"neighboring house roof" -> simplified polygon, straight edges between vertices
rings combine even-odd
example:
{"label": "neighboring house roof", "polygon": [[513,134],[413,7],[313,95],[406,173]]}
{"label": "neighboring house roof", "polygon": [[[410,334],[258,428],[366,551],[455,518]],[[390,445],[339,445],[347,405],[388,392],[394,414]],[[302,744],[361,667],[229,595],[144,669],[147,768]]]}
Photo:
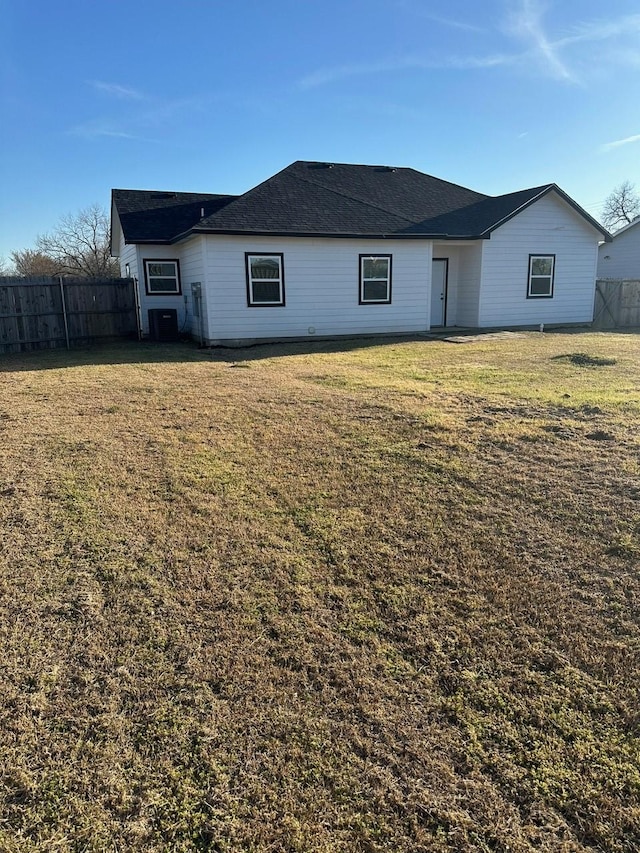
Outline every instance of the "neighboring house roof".
{"label": "neighboring house roof", "polygon": [[597,273],[598,277],[605,279],[634,280],[640,278],[640,216],[615,232],[610,241],[610,245],[603,243],[599,244]]}
{"label": "neighboring house roof", "polygon": [[164,208],[157,193],[153,206],[146,209],[144,196],[155,195],[139,191],[114,190],[113,199],[120,218],[126,242],[173,242],[198,233],[289,236],[380,237],[408,238],[473,239],[487,238],[494,229],[549,192],[555,191],[608,240],[608,232],[553,183],[496,197],[491,197],[408,168],[297,161],[261,184],[240,196],[195,196],[191,194],[170,194],[177,198],[189,196],[208,201],[184,203],[190,212],[178,217],[175,210],[181,205],[168,199]]}
{"label": "neighboring house roof", "polygon": [[638,216],[629,223],[619,229],[612,234],[612,240],[616,238],[620,235],[640,225],[640,216]]}

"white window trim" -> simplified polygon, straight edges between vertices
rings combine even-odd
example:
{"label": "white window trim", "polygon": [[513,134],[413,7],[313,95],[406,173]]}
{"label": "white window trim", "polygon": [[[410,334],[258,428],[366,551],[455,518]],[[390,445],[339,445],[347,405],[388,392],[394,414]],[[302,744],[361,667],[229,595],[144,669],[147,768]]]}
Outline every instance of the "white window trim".
{"label": "white window trim", "polygon": [[[255,252],[253,253],[245,253],[246,278],[247,286],[247,299],[248,307],[285,307],[284,272],[284,254],[271,252]],[[279,277],[276,279],[268,279],[254,278],[251,272],[253,259],[258,259],[260,258],[277,258],[279,266]],[[279,286],[279,297],[278,301],[255,301],[254,297],[253,288],[255,282],[265,282],[263,281],[277,282]]]}
{"label": "white window trim", "polygon": [[[391,304],[392,270],[392,255],[388,254],[361,254],[359,257],[360,261],[359,274],[359,304],[363,305],[376,304]],[[364,264],[365,260],[372,259],[386,259],[388,262],[388,271],[386,279],[376,278],[364,278]],[[382,299],[365,299],[364,294],[364,290],[365,282],[374,282],[386,281],[386,296]]]}
{"label": "white window trim", "polygon": [[[181,287],[179,259],[153,258],[143,259],[146,292],[148,296],[181,295]],[[175,276],[150,276],[148,267],[152,264],[174,264]],[[150,284],[152,279],[159,279],[166,280],[171,279],[175,281],[175,288],[164,290],[151,289]]]}
{"label": "white window trim", "polygon": [[[555,274],[555,254],[529,254],[528,280],[527,291],[527,298],[531,299],[546,298],[553,298],[554,294]],[[551,260],[551,275],[534,275],[532,271],[534,261],[540,259]],[[550,289],[548,293],[532,293],[532,282],[540,279],[549,279]]]}

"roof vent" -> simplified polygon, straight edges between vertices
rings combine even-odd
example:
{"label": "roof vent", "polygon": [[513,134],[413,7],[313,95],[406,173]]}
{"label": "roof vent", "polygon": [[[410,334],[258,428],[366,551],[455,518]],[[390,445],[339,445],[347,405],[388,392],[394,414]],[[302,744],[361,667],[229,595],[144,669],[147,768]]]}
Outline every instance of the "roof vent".
{"label": "roof vent", "polygon": [[309,165],[309,168],[314,169],[330,169],[334,168],[334,164],[332,163],[324,162],[326,163],[314,163]]}
{"label": "roof vent", "polygon": [[387,173],[396,172],[398,168],[394,167],[387,166],[383,166],[378,168],[375,171]]}
{"label": "roof vent", "polygon": [[172,192],[153,192],[150,197],[153,199],[167,199],[176,197],[176,193]]}

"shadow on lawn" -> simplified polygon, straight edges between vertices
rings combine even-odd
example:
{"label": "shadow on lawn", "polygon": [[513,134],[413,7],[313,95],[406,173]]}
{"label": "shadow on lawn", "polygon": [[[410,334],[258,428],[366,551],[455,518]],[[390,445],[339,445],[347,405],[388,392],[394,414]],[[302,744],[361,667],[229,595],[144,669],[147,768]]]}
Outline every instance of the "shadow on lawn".
{"label": "shadow on lawn", "polygon": [[96,365],[205,362],[237,364],[268,358],[277,358],[318,353],[336,353],[383,345],[423,341],[427,343],[430,339],[423,335],[405,335],[331,339],[282,343],[266,343],[243,347],[221,347],[201,348],[194,342],[160,343],[152,342],[115,342],[68,350],[64,349],[42,350],[0,355],[0,373],[58,369]]}
{"label": "shadow on lawn", "polygon": [[[194,342],[167,343],[119,341],[68,350],[62,349],[32,351],[23,353],[0,355],[0,373],[56,369],[94,365],[205,362],[239,364],[267,358],[278,358],[321,353],[345,353],[360,349],[408,343],[431,343],[441,341],[453,333],[449,330],[440,332],[389,336],[383,335],[364,337],[320,339],[274,343],[255,344],[244,347],[221,347],[201,348]],[[550,329],[543,334],[582,335],[594,331],[584,327]],[[478,340],[482,340],[482,334],[496,333],[496,329],[477,330],[461,329],[454,332],[458,336],[478,336]],[[640,328],[626,328],[609,331],[605,334],[638,335]]]}

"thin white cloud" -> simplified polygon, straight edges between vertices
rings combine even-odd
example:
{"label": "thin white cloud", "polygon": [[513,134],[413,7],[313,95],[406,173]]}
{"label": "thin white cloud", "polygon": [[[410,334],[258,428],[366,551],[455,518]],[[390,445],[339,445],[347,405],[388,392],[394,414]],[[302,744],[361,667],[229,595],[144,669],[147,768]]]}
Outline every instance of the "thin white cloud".
{"label": "thin white cloud", "polygon": [[433,63],[431,67],[448,68],[460,70],[473,69],[483,69],[515,64],[521,58],[517,55],[511,54],[494,54],[496,55],[478,56],[453,56],[437,64]]}
{"label": "thin white cloud", "polygon": [[577,79],[559,55],[558,44],[550,40],[543,27],[543,7],[535,0],[522,0],[518,8],[513,10],[507,20],[506,29],[509,34],[525,42],[528,47],[526,52],[537,56],[542,65],[551,76],[563,81],[576,83]]}
{"label": "thin white cloud", "polygon": [[423,63],[417,67],[410,58],[396,59],[374,63],[347,64],[318,69],[302,78],[298,84],[300,88],[307,89],[325,85],[349,77],[376,74],[418,67],[425,67]]}
{"label": "thin white cloud", "polygon": [[640,134],[636,134],[622,139],[613,141],[602,145],[600,150],[606,152],[623,146],[629,144],[640,142]]}
{"label": "thin white cloud", "polygon": [[593,20],[588,22],[583,22],[575,26],[572,34],[555,41],[554,46],[559,47],[584,42],[593,42],[602,41],[621,36],[628,36],[640,32],[640,14],[634,14],[612,20],[604,19]]}
{"label": "thin white cloud", "polygon": [[146,95],[143,104],[123,104],[117,115],[97,116],[74,126],[67,132],[86,139],[97,139],[103,137],[159,142],[158,138],[149,139],[149,134],[163,139],[167,134],[167,129],[176,125],[175,119],[178,114],[187,117],[204,110],[215,100],[216,96],[195,95],[186,98],[171,100],[165,100]]}
{"label": "thin white cloud", "polygon": [[478,33],[487,33],[487,28],[470,22],[456,18],[452,18],[427,11],[424,7],[424,0],[396,0],[396,7],[410,14],[445,26],[464,31]]}
{"label": "thin white cloud", "polygon": [[[543,26],[543,16],[545,8],[539,0],[521,0],[521,6],[512,12],[507,22],[507,31],[525,41],[533,44],[532,52],[541,62],[547,73],[560,80],[578,84],[580,80],[575,70],[570,67],[563,54],[569,49],[582,44],[612,42],[611,51],[600,58],[599,69],[616,65],[638,66],[640,54],[637,48],[637,35],[640,31],[640,14],[624,15],[618,18],[602,19],[594,19],[577,23],[567,35],[552,39],[546,33]],[[630,49],[622,43],[628,37],[634,38],[634,46]]]}
{"label": "thin white cloud", "polygon": [[462,21],[424,12],[421,16],[426,19],[445,26],[469,32],[482,33],[487,33],[486,29],[477,25]]}
{"label": "thin white cloud", "polygon": [[[640,31],[640,14],[627,15],[611,19],[596,19],[577,23],[566,34],[553,38],[548,33],[544,25],[545,5],[539,0],[516,0],[504,21],[501,30],[520,49],[487,55],[464,55],[441,57],[391,57],[368,63],[352,63],[320,68],[303,77],[298,83],[299,88],[308,89],[325,85],[350,77],[415,70],[470,70],[494,68],[501,66],[519,66],[529,72],[536,68],[546,76],[566,84],[580,85],[582,81],[578,69],[585,71],[585,58],[577,52],[581,44],[610,42],[597,70],[608,72],[615,66],[637,67],[640,63],[640,56],[636,36]],[[476,25],[429,13],[405,2],[400,5],[424,17],[454,28],[483,31]],[[634,40],[633,45],[628,42],[630,35]]]}
{"label": "thin white cloud", "polygon": [[120,126],[118,122],[102,119],[95,119],[77,125],[70,129],[69,134],[87,139],[96,139],[101,137],[118,138],[122,139],[139,140],[144,138]]}
{"label": "thin white cloud", "polygon": [[90,82],[94,88],[108,95],[119,99],[132,100],[144,100],[146,96],[141,92],[131,87],[118,84],[95,80]]}
{"label": "thin white cloud", "polygon": [[308,89],[328,84],[349,77],[359,76],[419,69],[425,70],[446,69],[455,69],[460,70],[489,68],[514,63],[518,57],[505,54],[497,54],[485,56],[452,56],[442,60],[428,60],[412,56],[395,58],[375,63],[350,64],[319,69],[304,77],[298,82],[299,88]]}

